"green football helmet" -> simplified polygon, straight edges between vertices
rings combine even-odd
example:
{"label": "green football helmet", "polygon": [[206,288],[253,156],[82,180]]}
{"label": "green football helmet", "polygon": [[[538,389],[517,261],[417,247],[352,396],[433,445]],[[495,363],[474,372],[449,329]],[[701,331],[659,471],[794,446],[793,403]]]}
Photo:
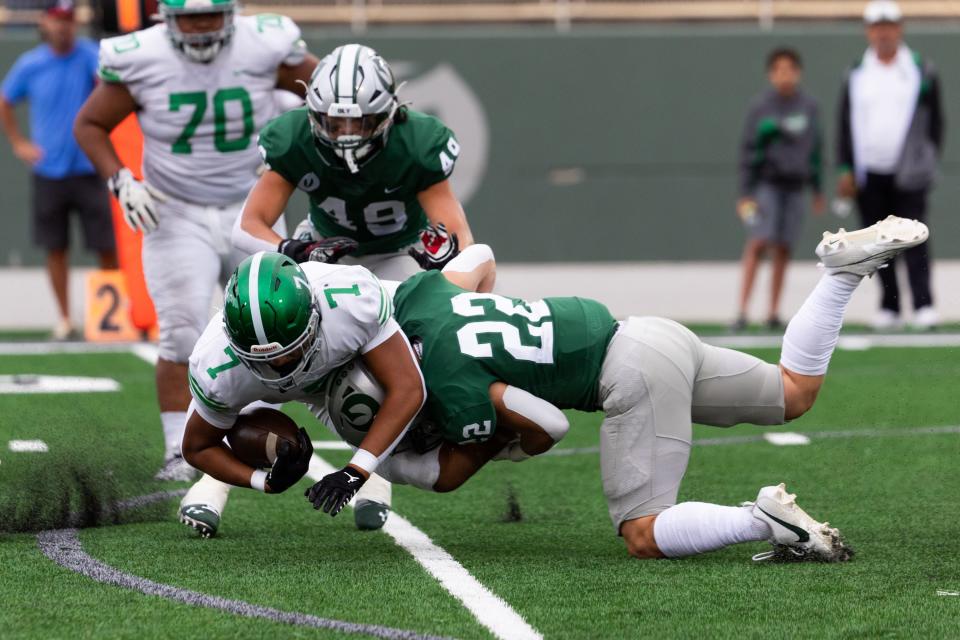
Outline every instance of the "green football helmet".
{"label": "green football helmet", "polygon": [[290,258],[282,254],[270,252],[259,252],[245,259],[231,276],[226,288],[223,315],[224,329],[233,350],[244,365],[267,386],[284,391],[307,382],[310,376],[310,366],[321,346],[320,313],[304,271]]}
{"label": "green football helmet", "polygon": [[[227,46],[235,30],[234,19],[236,8],[236,0],[159,0],[159,13],[167,25],[168,34],[174,48],[182,52],[189,60],[205,64],[211,62],[223,48]],[[177,22],[177,16],[196,14],[213,14],[224,13],[223,26],[217,30],[200,33],[187,33],[182,31]]]}

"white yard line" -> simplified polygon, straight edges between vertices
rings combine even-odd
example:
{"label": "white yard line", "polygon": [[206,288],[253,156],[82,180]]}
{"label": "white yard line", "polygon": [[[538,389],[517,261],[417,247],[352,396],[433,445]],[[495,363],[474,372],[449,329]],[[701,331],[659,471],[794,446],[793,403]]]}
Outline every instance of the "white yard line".
{"label": "white yard line", "polygon": [[11,452],[24,453],[22,452],[39,453],[45,453],[49,451],[48,445],[42,440],[36,439],[38,440],[10,440],[8,443],[8,448]]}
{"label": "white yard line", "polygon": [[327,440],[323,440],[319,441],[312,441],[312,444],[315,450],[340,450],[351,451],[354,449],[349,444],[343,441]]}
{"label": "white yard line", "polygon": [[129,348],[131,353],[149,364],[154,365],[158,359],[158,347],[152,343],[134,343]]}
{"label": "white yard line", "polygon": [[[396,543],[410,553],[417,562],[472,613],[475,618],[495,636],[503,640],[541,640],[542,636],[503,600],[487,589],[447,552],[437,545],[423,532],[397,513],[392,512],[382,530],[392,537]],[[312,458],[307,476],[316,481],[337,469],[316,455]]]}
{"label": "white yard line", "polygon": [[99,392],[120,392],[121,386],[117,381],[110,378],[105,378],[74,376],[53,376],[30,374],[0,375],[0,394],[9,394],[13,395],[26,394],[94,393]]}
{"label": "white yard line", "polygon": [[811,442],[810,438],[803,434],[792,432],[768,432],[763,434],[764,440],[776,446],[784,446],[807,445]]}

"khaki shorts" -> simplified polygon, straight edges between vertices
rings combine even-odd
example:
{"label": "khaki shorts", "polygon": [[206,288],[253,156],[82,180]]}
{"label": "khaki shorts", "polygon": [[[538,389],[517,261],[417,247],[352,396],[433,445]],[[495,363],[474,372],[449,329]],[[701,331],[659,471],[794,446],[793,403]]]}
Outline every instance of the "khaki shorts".
{"label": "khaki shorts", "polygon": [[601,465],[603,486],[611,518],[616,529],[626,520],[659,513],[676,503],[679,487],[689,459],[693,422],[724,427],[745,422],[762,425],[782,424],[784,420],[784,389],[779,367],[743,353],[703,344],[692,332],[675,322],[663,318],[645,317],[626,320],[611,342],[602,367],[599,388],[601,405],[606,415],[601,428]]}

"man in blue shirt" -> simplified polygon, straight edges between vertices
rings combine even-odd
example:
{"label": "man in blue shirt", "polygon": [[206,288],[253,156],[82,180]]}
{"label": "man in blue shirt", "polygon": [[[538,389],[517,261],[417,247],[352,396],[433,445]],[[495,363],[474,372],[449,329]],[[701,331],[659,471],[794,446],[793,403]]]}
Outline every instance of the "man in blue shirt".
{"label": "man in blue shirt", "polygon": [[[40,28],[45,42],[21,55],[6,76],[0,89],[0,123],[10,142],[16,156],[32,169],[33,232],[35,244],[47,250],[47,269],[62,317],[52,333],[56,339],[65,339],[74,334],[70,321],[67,293],[69,230],[69,213],[76,211],[82,224],[86,247],[98,254],[101,268],[117,268],[114,236],[108,194],[91,163],[78,146],[71,132],[75,116],[95,85],[98,59],[98,45],[86,38],[77,39],[73,8],[71,0],[58,0],[57,4],[46,11],[41,19]],[[13,105],[24,100],[29,102],[30,139],[19,131]]]}

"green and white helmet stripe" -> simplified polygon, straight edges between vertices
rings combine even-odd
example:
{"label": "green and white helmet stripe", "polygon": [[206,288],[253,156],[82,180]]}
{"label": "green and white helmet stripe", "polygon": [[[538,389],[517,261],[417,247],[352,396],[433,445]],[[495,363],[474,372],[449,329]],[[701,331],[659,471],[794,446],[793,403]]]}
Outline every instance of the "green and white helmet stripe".
{"label": "green and white helmet stripe", "polygon": [[[262,274],[260,267],[262,263],[263,252],[259,252],[254,254],[248,277],[248,298],[252,301],[259,301],[260,297],[259,293],[261,288],[260,275],[266,275],[266,271]],[[251,307],[253,325],[258,342],[262,346],[268,345],[272,341],[268,341],[263,324],[261,308],[261,304],[252,304]],[[263,288],[266,290],[269,286],[268,281]]]}
{"label": "green and white helmet stripe", "polygon": [[[358,44],[349,44],[340,47],[336,71],[336,103],[342,104],[346,102],[356,105],[357,99],[357,79],[359,67],[359,58],[362,46]],[[363,114],[357,105],[357,117]]]}
{"label": "green and white helmet stripe", "polygon": [[309,374],[311,360],[320,348],[319,310],[314,301],[310,286],[302,270],[293,260],[279,253],[260,252],[245,259],[232,275],[226,289],[223,314],[224,328],[231,346],[239,360],[268,386],[285,389],[303,382]]}

